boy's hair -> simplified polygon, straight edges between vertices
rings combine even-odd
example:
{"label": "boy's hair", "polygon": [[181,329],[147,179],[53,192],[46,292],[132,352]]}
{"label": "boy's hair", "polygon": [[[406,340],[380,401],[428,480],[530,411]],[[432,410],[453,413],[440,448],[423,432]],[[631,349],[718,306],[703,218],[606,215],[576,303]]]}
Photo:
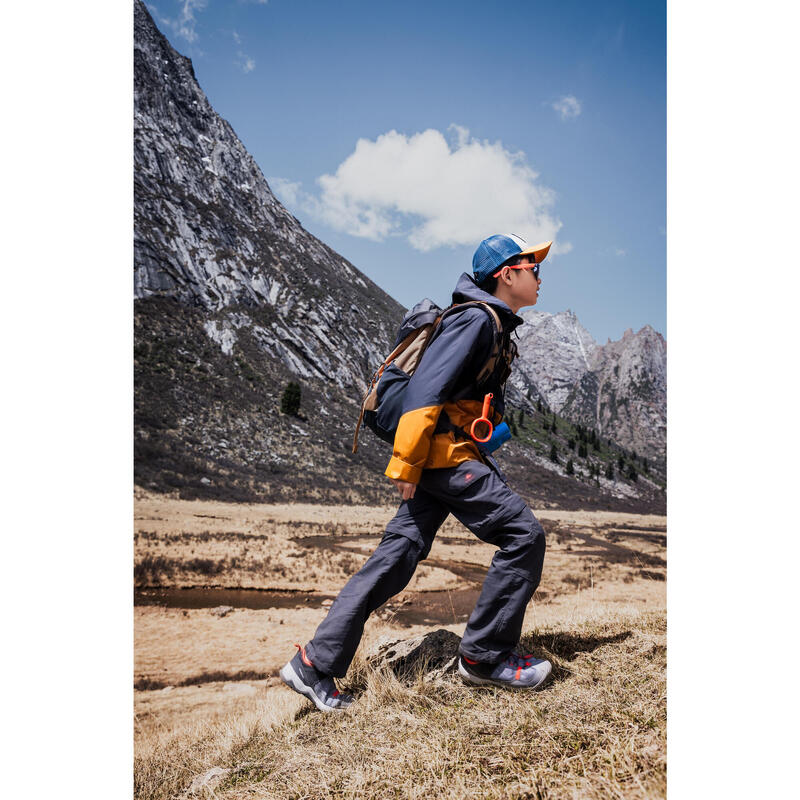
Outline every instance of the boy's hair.
{"label": "boy's hair", "polygon": [[[490,294],[494,294],[498,284],[498,278],[494,277],[490,273],[477,287]],[[506,266],[515,266],[519,264],[521,260],[521,256],[515,256],[504,262],[498,270]]]}
{"label": "boy's hair", "polygon": [[482,283],[478,284],[478,288],[488,293],[493,295],[497,287],[498,279],[489,275]]}

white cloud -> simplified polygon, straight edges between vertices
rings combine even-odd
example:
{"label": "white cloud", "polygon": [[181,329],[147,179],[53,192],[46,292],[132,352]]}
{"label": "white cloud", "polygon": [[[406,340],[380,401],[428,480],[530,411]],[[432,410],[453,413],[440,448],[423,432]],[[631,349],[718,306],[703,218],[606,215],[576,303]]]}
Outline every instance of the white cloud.
{"label": "white cloud", "polygon": [[567,95],[553,102],[552,108],[560,114],[562,120],[574,118],[581,114],[582,108],[580,101],[574,95]]}
{"label": "white cloud", "polygon": [[[374,140],[358,139],[354,152],[341,163],[334,174],[322,175],[317,182],[321,190],[319,196],[309,195],[295,182],[272,178],[277,191],[288,204],[308,213],[336,229],[358,237],[379,241],[391,236],[405,237],[411,246],[424,252],[445,245],[475,244],[483,238],[497,232],[513,232],[532,242],[554,239],[562,223],[550,214],[555,192],[537,182],[538,175],[526,162],[525,153],[507,151],[500,142],[478,141],[463,127],[454,125],[449,127],[454,139],[450,144],[439,130],[431,129],[409,136],[392,130]],[[554,244],[552,253],[563,253],[572,248],[568,243]]]}
{"label": "white cloud", "polygon": [[[169,27],[175,35],[179,36],[191,43],[195,42],[197,39],[195,12],[203,10],[207,5],[207,0],[178,0],[180,10],[177,17],[167,17],[157,14],[159,21]],[[150,9],[155,11],[154,6],[149,6]]]}
{"label": "white cloud", "polygon": [[615,252],[614,250],[616,256],[625,256],[627,251],[625,249],[619,248],[615,248]]}

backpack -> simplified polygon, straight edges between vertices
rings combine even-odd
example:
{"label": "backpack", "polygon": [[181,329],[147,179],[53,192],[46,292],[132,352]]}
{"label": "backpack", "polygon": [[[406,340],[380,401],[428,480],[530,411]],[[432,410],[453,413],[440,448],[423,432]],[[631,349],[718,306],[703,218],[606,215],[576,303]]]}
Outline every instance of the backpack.
{"label": "backpack", "polygon": [[416,370],[426,349],[443,319],[451,314],[472,306],[478,306],[487,311],[494,324],[494,336],[489,358],[477,375],[476,382],[479,386],[489,379],[502,356],[505,366],[499,381],[504,384],[511,370],[511,363],[516,355],[516,346],[508,337],[504,337],[502,324],[497,313],[488,303],[481,301],[471,301],[454,304],[443,310],[426,297],[405,314],[397,333],[395,347],[373,375],[362,402],[360,415],[355,430],[352,452],[357,453],[359,431],[363,421],[377,436],[392,445],[402,411],[403,398],[410,378]]}

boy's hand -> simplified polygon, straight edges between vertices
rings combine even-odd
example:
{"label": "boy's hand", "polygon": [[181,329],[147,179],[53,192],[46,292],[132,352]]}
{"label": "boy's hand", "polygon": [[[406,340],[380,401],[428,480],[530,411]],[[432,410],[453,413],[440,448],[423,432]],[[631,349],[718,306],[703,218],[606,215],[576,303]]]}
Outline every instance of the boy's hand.
{"label": "boy's hand", "polygon": [[413,498],[416,490],[416,484],[411,483],[397,479],[389,478],[395,484],[403,499],[406,500]]}

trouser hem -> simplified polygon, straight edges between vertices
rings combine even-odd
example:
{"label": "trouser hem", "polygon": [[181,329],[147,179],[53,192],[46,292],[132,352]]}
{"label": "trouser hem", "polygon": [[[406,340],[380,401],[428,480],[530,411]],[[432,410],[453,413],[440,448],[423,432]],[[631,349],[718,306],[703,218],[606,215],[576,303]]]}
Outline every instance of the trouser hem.
{"label": "trouser hem", "polygon": [[458,653],[474,661],[478,661],[479,663],[496,664],[503,660],[512,652],[513,648],[508,650],[498,651],[484,651],[479,653],[475,652],[466,652],[460,649]]}
{"label": "trouser hem", "polygon": [[[330,667],[314,653],[313,645],[306,645],[306,655],[318,671],[332,677],[343,678],[347,672],[342,673],[333,668]],[[309,646],[311,649],[309,652]]]}

